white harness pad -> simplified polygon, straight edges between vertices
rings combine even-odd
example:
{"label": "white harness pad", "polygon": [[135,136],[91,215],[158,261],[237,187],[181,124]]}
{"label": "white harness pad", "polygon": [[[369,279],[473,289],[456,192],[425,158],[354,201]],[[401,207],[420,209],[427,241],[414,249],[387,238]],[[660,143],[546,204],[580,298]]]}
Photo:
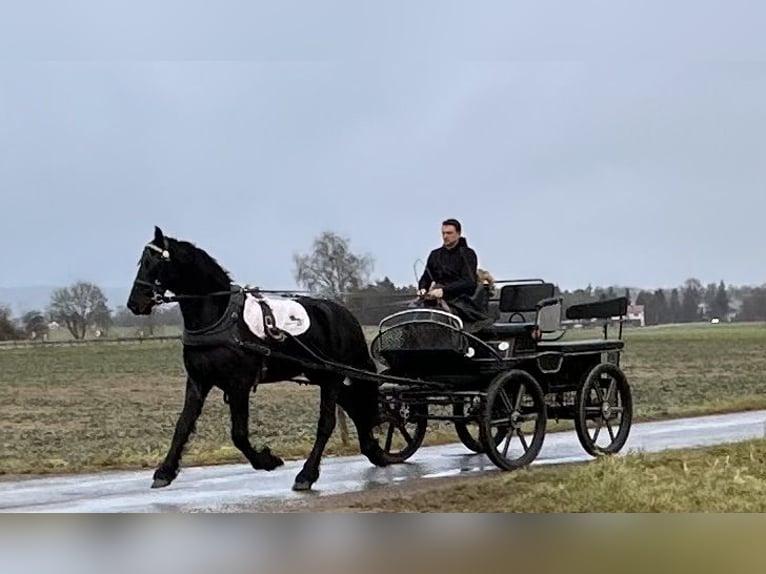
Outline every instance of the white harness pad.
{"label": "white harness pad", "polygon": [[[310,323],[309,316],[305,308],[300,304],[292,299],[274,298],[264,298],[260,299],[265,302],[270,309],[274,317],[276,327],[294,336],[305,333],[309,329]],[[261,339],[266,339],[263,311],[256,297],[247,293],[244,306],[243,315],[244,320],[251,332]]]}

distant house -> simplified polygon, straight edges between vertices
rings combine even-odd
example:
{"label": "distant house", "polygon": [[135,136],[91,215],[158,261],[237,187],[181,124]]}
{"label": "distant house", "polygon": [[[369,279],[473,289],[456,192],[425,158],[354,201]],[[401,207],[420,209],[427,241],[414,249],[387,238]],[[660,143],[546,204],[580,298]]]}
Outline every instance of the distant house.
{"label": "distant house", "polygon": [[625,323],[631,324],[642,327],[645,326],[645,309],[644,305],[629,305],[627,309],[627,314],[625,318]]}

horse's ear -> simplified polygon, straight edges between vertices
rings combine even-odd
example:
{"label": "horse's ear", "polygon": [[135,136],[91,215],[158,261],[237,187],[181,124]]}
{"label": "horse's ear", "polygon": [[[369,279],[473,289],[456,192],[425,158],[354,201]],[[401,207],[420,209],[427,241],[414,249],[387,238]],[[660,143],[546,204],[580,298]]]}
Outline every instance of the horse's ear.
{"label": "horse's ear", "polygon": [[157,226],[155,226],[155,232],[154,243],[158,245],[158,246],[163,244],[164,240],[164,235],[161,229]]}

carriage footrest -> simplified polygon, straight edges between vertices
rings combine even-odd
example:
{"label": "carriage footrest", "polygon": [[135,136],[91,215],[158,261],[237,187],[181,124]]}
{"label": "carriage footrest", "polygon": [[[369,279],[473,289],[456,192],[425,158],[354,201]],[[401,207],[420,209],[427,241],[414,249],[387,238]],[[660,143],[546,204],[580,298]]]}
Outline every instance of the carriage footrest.
{"label": "carriage footrest", "polygon": [[594,352],[600,352],[614,350],[619,350],[624,348],[624,341],[617,339],[610,340],[598,339],[592,340],[566,341],[560,341],[540,342],[537,348],[541,351],[554,351],[562,353]]}

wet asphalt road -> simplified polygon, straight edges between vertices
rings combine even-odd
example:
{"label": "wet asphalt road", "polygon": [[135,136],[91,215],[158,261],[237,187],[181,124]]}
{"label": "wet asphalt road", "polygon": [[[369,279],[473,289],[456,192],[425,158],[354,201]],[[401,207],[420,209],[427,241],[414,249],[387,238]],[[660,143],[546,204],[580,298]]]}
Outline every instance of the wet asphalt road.
{"label": "wet asphalt road", "polygon": [[[345,493],[380,488],[414,479],[453,476],[484,472],[500,472],[485,456],[472,454],[460,444],[435,447],[423,447],[405,464],[382,468],[373,467],[364,457],[324,457],[321,477],[310,494],[291,491],[294,478],[303,464],[302,460],[289,462],[273,472],[255,471],[247,464],[184,468],[171,486],[156,490],[150,490],[153,470],[104,473],[0,482],[0,512],[68,512],[72,513],[159,512],[229,509],[234,505],[268,503],[273,507],[275,501],[293,501],[302,497]],[[638,450],[654,452],[663,450],[741,441],[766,436],[766,410],[752,412],[635,424],[623,453]],[[589,459],[573,432],[549,433],[535,465],[584,461]]]}

